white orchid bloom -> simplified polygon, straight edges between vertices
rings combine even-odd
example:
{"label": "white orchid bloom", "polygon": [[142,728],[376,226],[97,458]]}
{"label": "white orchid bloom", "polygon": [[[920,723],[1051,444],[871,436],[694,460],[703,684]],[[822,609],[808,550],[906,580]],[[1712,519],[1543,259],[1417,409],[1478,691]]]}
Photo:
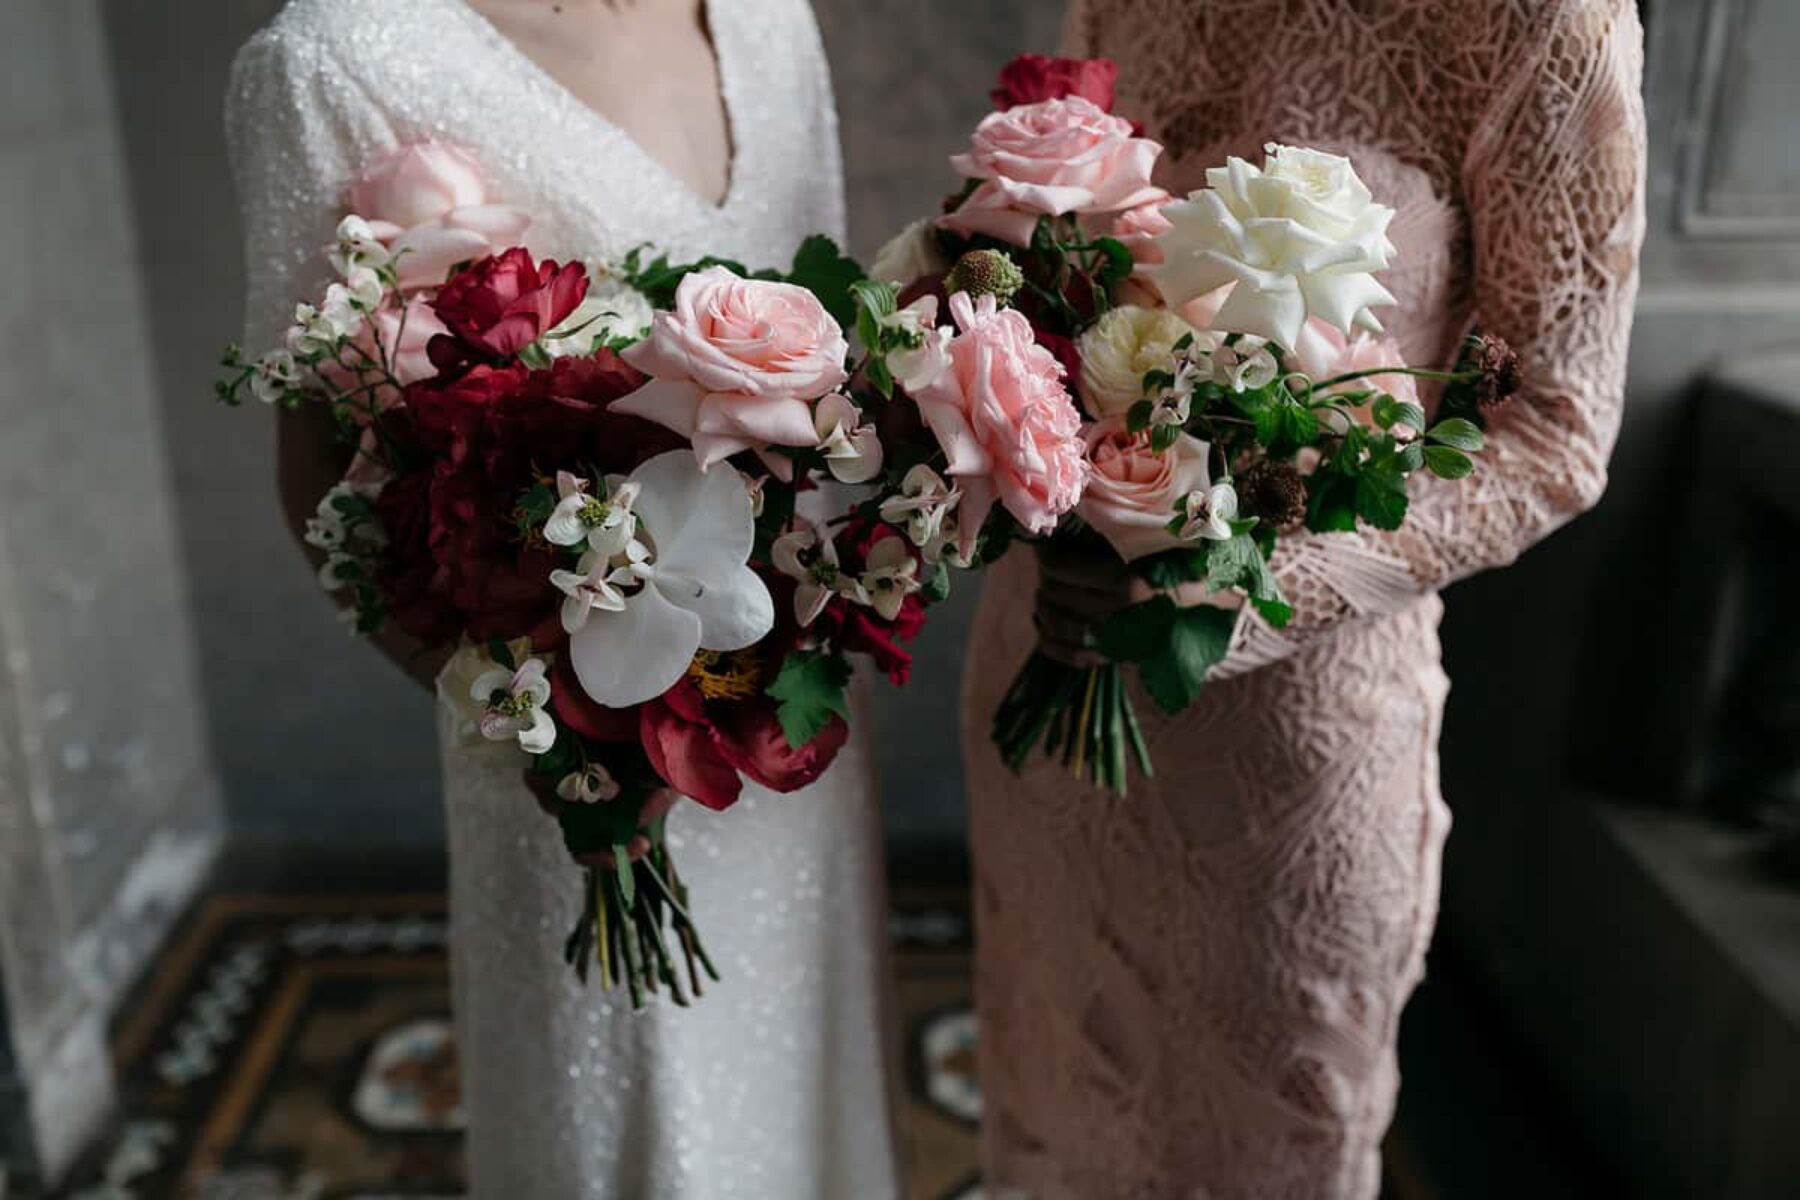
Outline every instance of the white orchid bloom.
{"label": "white orchid bloom", "polygon": [[621,794],[621,787],[615,778],[602,764],[588,763],[583,771],[567,773],[557,784],[556,792],[559,797],[567,801],[586,804],[611,801]]}
{"label": "white orchid bloom", "polygon": [[642,543],[632,540],[618,557],[625,559],[623,563],[615,564],[615,557],[591,550],[583,555],[576,571],[558,569],[551,572],[550,581],[566,597],[561,609],[561,621],[564,631],[572,634],[583,628],[593,611],[622,612],[626,602],[623,589],[638,582],[633,566],[648,556]]}
{"label": "white orchid bloom", "polygon": [[1231,524],[1238,516],[1238,497],[1234,487],[1228,482],[1222,482],[1205,489],[1198,489],[1187,494],[1177,512],[1184,519],[1178,534],[1182,540],[1228,540],[1233,536]]}
{"label": "white orchid bloom", "polygon": [[922,583],[918,576],[918,560],[903,538],[890,536],[879,540],[867,555],[864,572],[859,581],[869,598],[868,602],[885,619],[891,621],[897,617],[906,597],[920,590]]}
{"label": "white orchid bloom", "polygon": [[341,277],[346,277],[359,268],[378,269],[387,265],[391,259],[389,251],[377,237],[372,226],[362,217],[352,214],[342,219],[336,229],[334,245],[329,249],[329,258],[334,268]]}
{"label": "white orchid bloom", "polygon": [[590,482],[566,471],[559,471],[556,476],[559,502],[544,526],[543,533],[546,540],[558,546],[576,546],[585,542],[590,549],[607,558],[623,553],[637,532],[637,519],[632,510],[640,490],[638,485],[615,478],[608,480],[608,493],[602,498],[589,493]]}
{"label": "white orchid bloom", "polygon": [[935,296],[927,295],[881,318],[879,324],[883,329],[899,331],[904,343],[900,348],[889,350],[885,357],[888,369],[900,387],[910,393],[930,386],[951,364],[949,345],[955,331],[937,325],[938,300]]}
{"label": "white orchid bloom", "polygon": [[475,726],[483,738],[497,742],[516,741],[522,750],[534,755],[548,752],[555,742],[556,726],[546,709],[551,693],[545,660],[530,656],[514,670],[496,667],[480,674],[471,685],[470,696],[481,708]]}
{"label": "white orchid bloom", "polygon": [[842,392],[833,392],[821,399],[814,411],[815,428],[819,438],[818,448],[824,455],[831,474],[839,481],[848,484],[863,484],[879,475],[884,461],[884,451],[874,425],[863,422],[861,410]]}
{"label": "white orchid bloom", "polygon": [[361,581],[362,573],[361,565],[355,557],[342,552],[331,552],[318,570],[318,580],[324,591],[333,592],[350,587]]}
{"label": "white orchid bloom", "polygon": [[301,303],[296,305],[293,321],[285,336],[285,346],[293,354],[300,356],[332,352],[342,337],[333,323],[311,304]]}
{"label": "white orchid bloom", "polygon": [[960,489],[952,488],[931,466],[921,463],[912,467],[902,479],[900,494],[885,498],[880,505],[880,515],[890,524],[903,525],[912,544],[923,548],[929,546],[939,537],[948,515],[957,507],[962,495]]}
{"label": "white orchid bloom", "polygon": [[748,565],[755,534],[750,497],[736,471],[703,472],[689,449],[663,453],[640,465],[627,482],[638,485],[635,504],[645,556],[629,565],[639,587],[625,595],[625,607],[617,612],[598,611],[569,641],[570,661],[586,694],[606,707],[625,707],[662,695],[684,675],[697,650],[734,651],[753,645],[769,633],[774,623],[773,602],[765,584]]}
{"label": "white orchid bloom", "polygon": [[797,582],[794,600],[795,618],[802,627],[811,626],[834,596],[842,595],[860,603],[868,603],[868,596],[856,580],[842,571],[835,543],[814,525],[803,524],[797,528],[777,538],[771,548],[771,556],[776,569]]}
{"label": "white orchid bloom", "polygon": [[255,365],[250,381],[251,393],[260,401],[266,404],[274,404],[280,402],[289,390],[300,381],[300,370],[291,351],[278,348],[262,356]]}
{"label": "white orchid bloom", "polygon": [[969,569],[974,561],[978,537],[974,535],[964,536],[958,522],[946,522],[942,530],[921,548],[921,555],[927,563],[942,564],[958,569]]}
{"label": "white orchid bloom", "polygon": [[1264,339],[1246,336],[1229,345],[1222,344],[1210,354],[1214,382],[1237,393],[1257,390],[1270,384],[1279,372],[1279,365]]}

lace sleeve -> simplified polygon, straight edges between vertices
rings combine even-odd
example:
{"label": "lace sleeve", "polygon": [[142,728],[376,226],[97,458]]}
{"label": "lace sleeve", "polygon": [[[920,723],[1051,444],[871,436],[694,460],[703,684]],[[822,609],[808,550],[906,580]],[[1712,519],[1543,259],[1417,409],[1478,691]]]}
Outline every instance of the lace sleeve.
{"label": "lace sleeve", "polygon": [[347,73],[336,67],[327,47],[313,39],[292,37],[277,24],[248,41],[234,61],[225,108],[226,133],[238,194],[244,241],[247,287],[244,339],[246,350],[253,354],[276,344],[291,320],[294,304],[325,285],[330,270],[323,253],[340,215],[343,193],[360,160],[355,148],[363,141],[382,138],[374,105],[355,102],[361,91]]}
{"label": "lace sleeve", "polygon": [[1455,483],[1418,476],[1407,524],[1395,533],[1302,534],[1282,540],[1272,565],[1296,611],[1290,624],[1279,631],[1247,612],[1230,655],[1212,677],[1232,676],[1276,660],[1352,618],[1400,609],[1420,595],[1515,557],[1599,500],[1621,415],[1627,347],[1642,236],[1645,134],[1641,95],[1642,33],[1630,0],[1578,1],[1556,5],[1502,83],[1471,136],[1461,177],[1474,248],[1476,323],[1508,340],[1522,357],[1524,387],[1494,418],[1475,476]]}

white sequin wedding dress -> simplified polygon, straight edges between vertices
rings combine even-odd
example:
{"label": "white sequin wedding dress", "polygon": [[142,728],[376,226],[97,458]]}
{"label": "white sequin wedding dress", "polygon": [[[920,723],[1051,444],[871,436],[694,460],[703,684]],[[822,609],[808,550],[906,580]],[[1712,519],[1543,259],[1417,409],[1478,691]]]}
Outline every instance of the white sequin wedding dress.
{"label": "white sequin wedding dress", "polygon": [[[454,983],[472,1195],[481,1198],[664,1200],[878,1200],[898,1194],[884,1064],[882,887],[871,758],[856,737],[817,786],[787,797],[746,786],[742,802],[722,815],[681,806],[669,823],[701,928],[724,978],[695,1009],[631,1013],[619,999],[574,981],[559,952],[577,911],[576,878],[553,823],[539,815],[515,771],[486,768],[451,746],[444,762],[451,855]],[[239,55],[227,117],[245,215],[250,280],[248,345],[274,345],[298,296],[323,285],[321,247],[330,239],[346,184],[368,161],[400,144],[434,138],[461,146],[481,160],[504,200],[534,214],[526,240],[535,253],[560,259],[618,255],[647,240],[680,257],[718,252],[755,266],[783,264],[807,233],[841,234],[843,207],[834,107],[818,32],[806,0],[714,0],[708,12],[734,143],[729,192],[718,206],[702,200],[617,129],[566,91],[462,0],[296,0]]]}

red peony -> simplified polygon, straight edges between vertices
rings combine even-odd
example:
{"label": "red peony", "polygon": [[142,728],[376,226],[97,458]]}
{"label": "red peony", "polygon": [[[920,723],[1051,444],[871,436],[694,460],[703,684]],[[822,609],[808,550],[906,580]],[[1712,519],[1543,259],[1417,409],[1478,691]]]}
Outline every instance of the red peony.
{"label": "red peony", "polygon": [[[448,604],[473,638],[532,636],[537,645],[554,646],[563,636],[556,614],[560,597],[547,580],[560,561],[548,547],[521,532],[515,512],[519,497],[559,469],[627,473],[650,456],[682,445],[673,434],[648,422],[610,411],[611,402],[641,387],[644,378],[607,350],[589,358],[562,358],[545,370],[479,364],[460,376],[441,377],[407,388],[406,402],[420,452],[428,457],[426,497],[432,605]],[[431,609],[422,599],[410,605],[412,624],[423,629]],[[418,484],[403,478],[403,495],[411,505],[418,504]],[[405,577],[423,578],[422,565],[413,561]]]}
{"label": "red peony", "polygon": [[815,782],[829,766],[848,737],[848,726],[836,717],[808,744],[797,749],[790,747],[778,723],[773,702],[761,696],[743,700],[706,701],[692,678],[684,678],[672,690],[640,707],[640,729],[643,747],[654,769],[675,789],[714,811],[726,809],[736,802],[743,787],[738,772],[777,792],[790,792]]}
{"label": "red peony", "polygon": [[585,268],[578,263],[535,262],[528,251],[517,246],[499,255],[480,260],[453,276],[439,291],[431,307],[451,333],[434,338],[428,350],[440,370],[452,370],[471,359],[497,361],[509,359],[559,325],[572,314],[586,296],[589,284]]}
{"label": "red peony", "polygon": [[593,701],[581,686],[567,654],[558,654],[550,667],[551,693],[549,705],[556,718],[577,734],[592,741],[606,743],[628,743],[638,740],[640,715],[636,707],[625,709],[608,708]]}
{"label": "red peony", "polygon": [[989,95],[998,110],[1076,95],[1083,97],[1109,113],[1113,108],[1117,65],[1109,59],[1053,58],[1038,54],[1023,54],[1010,61],[1001,71],[997,86]]}

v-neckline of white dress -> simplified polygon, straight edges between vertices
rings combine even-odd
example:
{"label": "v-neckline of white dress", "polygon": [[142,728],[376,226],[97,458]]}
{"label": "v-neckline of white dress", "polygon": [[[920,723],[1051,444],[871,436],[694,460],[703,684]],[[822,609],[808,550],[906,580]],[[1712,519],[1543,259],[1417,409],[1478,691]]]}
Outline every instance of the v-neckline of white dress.
{"label": "v-neckline of white dress", "polygon": [[737,100],[735,56],[729,46],[730,39],[713,0],[701,0],[719,82],[720,101],[726,118],[729,156],[726,192],[718,201],[709,200],[643,146],[633,136],[579,96],[535,60],[467,0],[444,0],[445,4],[467,20],[484,43],[511,66],[527,85],[539,90],[579,120],[590,123],[662,181],[689,206],[710,217],[723,217],[735,208],[743,195],[747,148]]}

